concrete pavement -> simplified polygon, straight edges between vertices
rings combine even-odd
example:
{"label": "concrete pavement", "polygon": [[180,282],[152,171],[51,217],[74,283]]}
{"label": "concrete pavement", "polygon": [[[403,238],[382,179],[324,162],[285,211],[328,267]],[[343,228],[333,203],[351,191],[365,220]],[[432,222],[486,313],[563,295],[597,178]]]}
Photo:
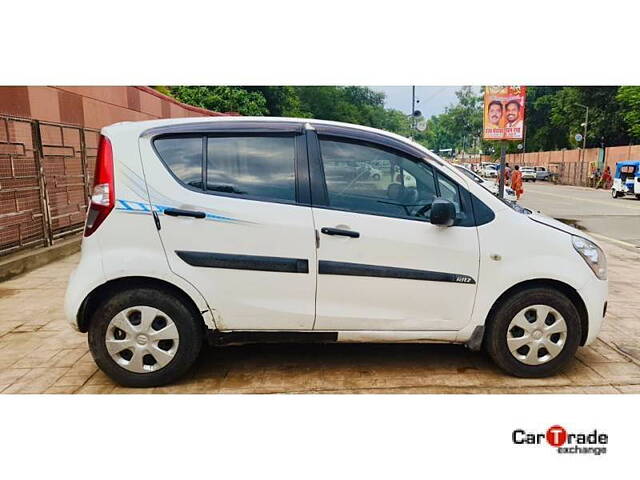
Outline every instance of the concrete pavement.
{"label": "concrete pavement", "polygon": [[604,241],[608,257],[610,285],[609,311],[599,338],[592,346],[579,349],[577,357],[563,373],[547,379],[519,379],[505,375],[492,364],[485,354],[471,352],[459,345],[376,345],[354,344],[302,345],[253,345],[219,348],[206,348],[194,368],[184,379],[168,387],[149,389],[125,389],[117,386],[97,368],[88,351],[86,336],[71,330],[63,318],[62,304],[68,276],[79,258],[77,254],[0,284],[0,393],[361,393],[640,393],[640,302],[636,289],[640,264],[640,254],[632,249]]}

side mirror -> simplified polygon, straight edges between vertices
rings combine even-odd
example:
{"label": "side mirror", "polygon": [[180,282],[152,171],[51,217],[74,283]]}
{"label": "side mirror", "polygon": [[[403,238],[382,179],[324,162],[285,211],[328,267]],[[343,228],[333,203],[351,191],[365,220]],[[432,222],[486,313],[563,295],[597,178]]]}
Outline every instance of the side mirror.
{"label": "side mirror", "polygon": [[449,227],[454,224],[456,217],[456,211],[455,206],[451,201],[441,198],[439,198],[434,200],[431,206],[430,219],[431,224]]}

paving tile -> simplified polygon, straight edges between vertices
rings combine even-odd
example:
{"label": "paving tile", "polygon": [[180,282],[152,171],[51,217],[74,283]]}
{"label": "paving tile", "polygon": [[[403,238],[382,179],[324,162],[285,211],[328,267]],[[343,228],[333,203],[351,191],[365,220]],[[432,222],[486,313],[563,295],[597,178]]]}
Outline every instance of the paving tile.
{"label": "paving tile", "polygon": [[629,362],[624,363],[609,363],[593,364],[591,367],[598,373],[609,380],[613,384],[633,384],[640,383],[640,366]]}
{"label": "paving tile", "polygon": [[18,381],[31,370],[28,368],[8,368],[6,369],[0,369],[0,384],[9,385]]}
{"label": "paving tile", "polygon": [[70,375],[67,373],[61,377],[55,382],[54,386],[59,387],[68,387],[73,386],[77,388],[83,386],[87,382],[90,377],[88,375],[80,376],[74,375]]}
{"label": "paving tile", "polygon": [[63,376],[67,369],[63,368],[57,368],[50,367],[46,368],[35,368],[31,370],[17,381],[2,391],[3,394],[12,393],[43,393],[51,386],[62,376]]}
{"label": "paving tile", "polygon": [[43,367],[51,365],[51,360],[61,351],[58,349],[53,350],[49,349],[41,349],[39,350],[34,350],[23,357],[14,364],[14,368],[28,368]]}
{"label": "paving tile", "polygon": [[614,387],[622,393],[629,394],[640,394],[640,384],[635,384],[637,385],[614,385]]}
{"label": "paving tile", "polygon": [[75,391],[75,393],[82,394],[101,394],[110,393],[114,390],[115,386],[113,385],[84,385],[84,386]]}
{"label": "paving tile", "polygon": [[50,387],[43,393],[48,394],[71,394],[75,393],[78,388],[77,386],[61,386],[55,385]]}
{"label": "paving tile", "polygon": [[86,385],[106,385],[115,386],[115,382],[108,377],[105,373],[100,370],[98,370],[87,380]]}
{"label": "paving tile", "polygon": [[78,360],[84,356],[87,352],[87,348],[76,348],[74,349],[65,349],[58,352],[55,356],[51,358],[49,364],[55,367],[71,367],[78,362]]}

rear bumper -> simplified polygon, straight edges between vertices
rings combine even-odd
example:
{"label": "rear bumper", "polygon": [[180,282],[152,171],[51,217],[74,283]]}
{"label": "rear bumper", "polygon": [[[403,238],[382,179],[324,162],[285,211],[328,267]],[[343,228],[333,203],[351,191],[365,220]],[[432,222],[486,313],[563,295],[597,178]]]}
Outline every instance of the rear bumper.
{"label": "rear bumper", "polygon": [[85,244],[90,242],[83,242],[83,247],[81,259],[78,265],[71,275],[69,279],[64,301],[64,311],[66,320],[75,330],[79,330],[78,321],[78,313],[84,301],[94,289],[105,282],[105,277],[102,265],[101,256],[96,252],[89,254],[89,248],[85,248]]}
{"label": "rear bumper", "polygon": [[586,306],[588,317],[588,334],[584,346],[588,345],[594,342],[600,332],[605,313],[605,305],[607,301],[608,293],[608,282],[600,280],[595,277],[588,282],[578,291]]}

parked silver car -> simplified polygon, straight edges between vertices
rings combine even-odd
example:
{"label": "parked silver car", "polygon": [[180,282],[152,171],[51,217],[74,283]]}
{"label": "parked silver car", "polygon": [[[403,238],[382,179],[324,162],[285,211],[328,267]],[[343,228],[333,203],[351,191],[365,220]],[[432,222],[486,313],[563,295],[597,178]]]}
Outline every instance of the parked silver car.
{"label": "parked silver car", "polygon": [[523,181],[531,181],[535,182],[537,178],[536,170],[532,167],[523,167],[521,169]]}

